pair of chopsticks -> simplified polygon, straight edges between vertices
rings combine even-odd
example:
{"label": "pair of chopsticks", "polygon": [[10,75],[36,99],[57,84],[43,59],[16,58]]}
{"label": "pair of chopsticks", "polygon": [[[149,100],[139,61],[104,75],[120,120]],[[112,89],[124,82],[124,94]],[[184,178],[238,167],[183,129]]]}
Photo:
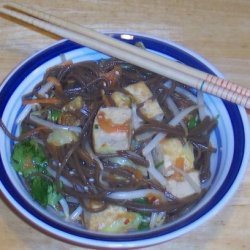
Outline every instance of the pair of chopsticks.
{"label": "pair of chopsticks", "polygon": [[120,59],[151,71],[177,81],[194,88],[216,96],[229,101],[243,106],[246,108],[250,108],[250,89],[243,87],[232,82],[201,71],[168,59],[137,47],[117,40],[108,36],[86,28],[80,25],[69,22],[59,18],[20,4],[14,3],[8,3],[0,8],[0,12],[40,28],[47,31],[68,39],[106,54]]}

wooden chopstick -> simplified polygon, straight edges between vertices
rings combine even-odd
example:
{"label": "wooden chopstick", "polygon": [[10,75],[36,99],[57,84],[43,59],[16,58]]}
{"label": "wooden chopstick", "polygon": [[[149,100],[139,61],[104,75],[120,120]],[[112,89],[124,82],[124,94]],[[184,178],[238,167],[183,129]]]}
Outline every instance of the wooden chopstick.
{"label": "wooden chopstick", "polygon": [[[218,77],[214,84],[207,81],[213,79],[206,73],[185,66],[183,71],[183,65],[175,62],[172,62],[171,66],[168,65],[170,61],[162,57],[145,51],[134,46],[127,46],[121,42],[93,31],[87,29],[75,24],[70,23],[39,11],[22,6],[12,3],[7,5],[18,10],[4,8],[0,8],[0,12],[8,15],[31,24],[35,26],[89,47],[141,67],[183,83],[192,87],[217,96],[226,100],[230,101],[250,109],[250,102],[249,97],[250,90],[219,78]],[[201,76],[201,73],[206,75],[205,79],[197,76],[198,72]],[[28,15],[17,11],[22,11],[28,13]],[[194,74],[191,72],[197,72]]]}
{"label": "wooden chopstick", "polygon": [[79,33],[85,36],[98,40],[103,43],[108,44],[113,47],[117,47],[123,50],[137,55],[166,66],[173,69],[177,70],[195,77],[199,79],[219,86],[234,92],[235,91],[241,95],[250,96],[250,90],[244,87],[238,85],[228,80],[223,79],[196,69],[188,66],[149,52],[145,50],[142,51],[130,44],[124,43],[110,37],[102,34],[95,31],[82,26],[59,18],[45,13],[41,11],[16,3],[10,2],[6,6],[22,11],[30,15],[51,23],[55,24],[59,26]]}

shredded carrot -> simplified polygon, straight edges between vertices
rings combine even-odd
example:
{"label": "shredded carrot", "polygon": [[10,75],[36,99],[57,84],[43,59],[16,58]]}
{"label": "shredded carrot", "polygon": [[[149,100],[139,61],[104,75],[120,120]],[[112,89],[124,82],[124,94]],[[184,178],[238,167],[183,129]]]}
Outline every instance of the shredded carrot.
{"label": "shredded carrot", "polygon": [[135,169],[134,174],[137,180],[138,179],[142,179],[143,177],[143,176],[141,171],[137,169]]}
{"label": "shredded carrot", "polygon": [[56,105],[61,103],[61,100],[57,98],[39,98],[35,99],[23,99],[22,103],[24,104],[22,105],[33,104],[37,104],[35,103],[42,104],[52,104]]}
{"label": "shredded carrot", "polygon": [[182,157],[178,157],[177,159],[176,157],[175,163],[175,167],[182,169],[184,169],[184,158]]}
{"label": "shredded carrot", "polygon": [[111,119],[107,119],[105,116],[105,113],[101,111],[101,112],[98,113],[97,117],[98,123],[103,130],[108,133],[123,132],[128,132],[129,130],[129,121],[127,121],[122,124],[117,124],[113,123]]}
{"label": "shredded carrot", "polygon": [[[177,159],[176,157],[175,163],[175,167],[179,169],[184,170],[184,158],[182,157],[178,157]],[[179,172],[175,171],[173,175],[172,174],[170,178],[175,180],[178,181],[182,181],[183,179],[182,173],[181,175]]]}

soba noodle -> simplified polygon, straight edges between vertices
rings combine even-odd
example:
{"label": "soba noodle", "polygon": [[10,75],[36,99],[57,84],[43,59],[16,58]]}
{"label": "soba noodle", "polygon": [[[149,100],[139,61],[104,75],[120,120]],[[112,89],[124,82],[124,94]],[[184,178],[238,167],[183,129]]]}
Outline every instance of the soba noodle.
{"label": "soba noodle", "polygon": [[116,233],[149,229],[168,223],[195,205],[202,197],[206,191],[202,186],[210,177],[210,156],[215,150],[209,143],[210,134],[216,125],[216,119],[204,115],[205,106],[199,93],[199,100],[183,85],[122,61],[112,58],[105,60],[74,63],[68,62],[48,69],[43,79],[32,91],[23,97],[23,105],[27,106],[17,119],[22,131],[19,137],[11,135],[1,120],[0,125],[7,135],[16,142],[13,150],[12,161],[15,169],[25,181],[33,199],[46,208],[53,207],[69,221],[80,223],[86,229]]}

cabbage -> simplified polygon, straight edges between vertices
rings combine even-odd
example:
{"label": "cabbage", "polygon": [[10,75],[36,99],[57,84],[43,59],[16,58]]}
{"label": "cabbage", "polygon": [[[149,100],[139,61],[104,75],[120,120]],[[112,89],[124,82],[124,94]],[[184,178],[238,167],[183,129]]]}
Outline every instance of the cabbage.
{"label": "cabbage", "polygon": [[110,225],[106,225],[101,231],[111,233],[118,233],[127,232],[133,230],[137,230],[140,225],[142,221],[142,217],[139,213],[131,212],[125,212],[121,214],[120,213],[118,217]]}
{"label": "cabbage", "polygon": [[47,142],[54,145],[55,146],[62,146],[66,144],[69,144],[78,140],[78,138],[76,134],[74,132],[60,129],[56,129],[51,133],[50,133],[47,139]]}

